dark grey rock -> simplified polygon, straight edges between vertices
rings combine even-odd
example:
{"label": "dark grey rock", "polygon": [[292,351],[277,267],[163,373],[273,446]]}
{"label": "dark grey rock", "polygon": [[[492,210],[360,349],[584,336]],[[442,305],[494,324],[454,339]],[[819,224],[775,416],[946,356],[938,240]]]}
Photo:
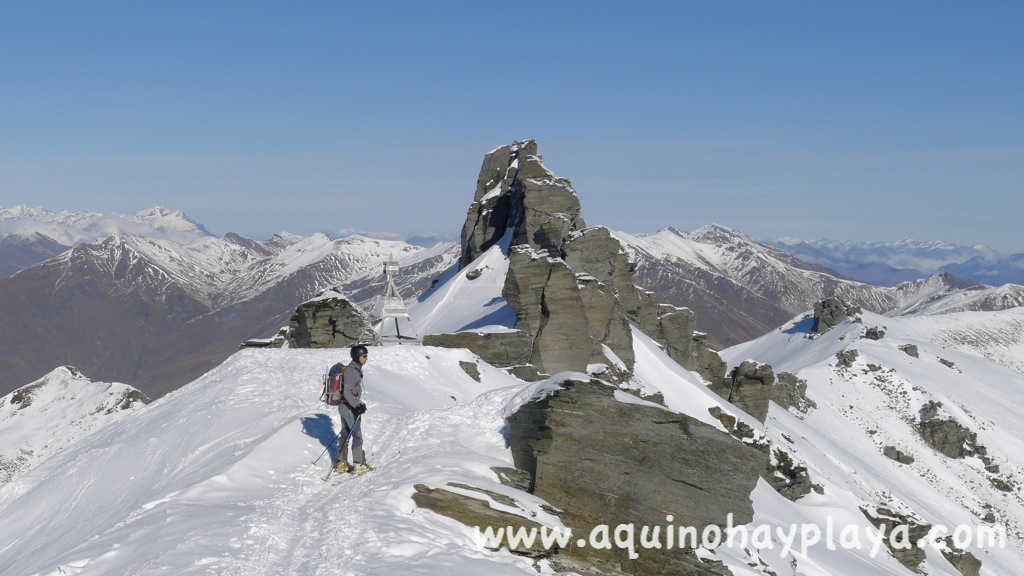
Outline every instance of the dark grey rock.
{"label": "dark grey rock", "polygon": [[779,494],[794,502],[817,487],[812,482],[806,467],[798,464],[788,452],[776,446],[772,451],[774,456],[762,476]]}
{"label": "dark grey rock", "polygon": [[[435,489],[423,484],[416,484],[412,498],[416,505],[454,519],[470,527],[485,527],[504,528],[508,526],[521,527],[528,530],[540,528],[540,524],[524,517],[492,508],[485,500],[456,493],[446,488]],[[543,548],[538,537],[532,547],[510,550],[511,553],[536,558],[545,558],[556,551]],[[451,487],[477,491],[500,502],[504,497],[498,494],[459,483]]]}
{"label": "dark grey rock", "polygon": [[912,464],[915,460],[913,457],[899,450],[893,446],[885,446],[883,449],[883,455],[902,464]]}
{"label": "dark grey rock", "polygon": [[515,246],[510,249],[509,259],[510,264],[502,294],[516,313],[515,328],[530,336],[533,342],[531,362],[542,373],[552,374],[563,371],[585,371],[598,346],[591,336],[590,324],[574,272],[560,259],[547,257],[526,246]]}
{"label": "dark grey rock", "polygon": [[[616,402],[613,387],[596,381],[566,381],[562,389],[539,401],[525,404],[509,418],[510,440],[516,467],[531,473],[531,491],[562,511],[564,524],[584,533],[601,524],[665,525],[667,513],[674,515],[673,525],[697,527],[699,533],[708,524],[723,526],[730,512],[735,525],[751,521],[753,512],[749,495],[768,462],[767,454],[742,443],[715,428],[687,416],[649,406]],[[629,559],[625,551],[573,547],[552,559],[558,565],[558,557],[568,554],[595,567],[584,572],[590,574],[606,567],[632,574],[721,574],[725,568],[706,565],[682,550],[644,550],[637,559]]]}
{"label": "dark grey rock", "polygon": [[356,344],[376,342],[376,336],[369,319],[365,313],[344,297],[334,291],[328,291],[298,306],[289,323],[288,341],[291,348],[334,348],[349,347]]}
{"label": "dark grey rock", "polygon": [[814,318],[812,332],[817,333],[822,333],[839,324],[848,317],[858,315],[862,312],[861,308],[857,306],[849,304],[837,297],[833,296],[815,304],[814,311]]}
{"label": "dark grey rock", "polygon": [[447,348],[465,348],[471,350],[485,361],[494,366],[502,368],[509,368],[529,363],[532,351],[532,341],[527,334],[521,331],[511,332],[463,332],[451,334],[433,334],[424,336],[422,341],[425,346],[433,346]]}
{"label": "dark grey rock", "polygon": [[568,179],[558,177],[544,167],[537,153],[536,141],[527,140],[500,147],[486,155],[478,179],[474,200],[469,209],[461,236],[462,250],[459,268],[463,268],[496,243],[510,227],[513,231],[512,245],[526,244],[537,250],[548,250],[556,257],[561,257],[561,247],[573,231],[586,227],[580,213],[580,203]]}
{"label": "dark grey rock", "polygon": [[872,327],[866,329],[864,337],[871,340],[878,340],[882,339],[885,335],[884,329],[877,327]]}
{"label": "dark grey rock", "polygon": [[858,357],[859,353],[856,349],[842,350],[836,354],[837,360],[837,367],[842,368],[851,368]]}
{"label": "dark grey rock", "polygon": [[794,408],[805,413],[816,406],[806,395],[806,381],[801,380],[791,373],[781,373],[777,381],[772,367],[767,364],[762,364],[752,361],[744,361],[741,365],[733,369],[729,376],[713,384],[709,387],[723,398],[756,418],[762,423],[766,419],[770,400],[785,408]]}
{"label": "dark grey rock", "polygon": [[919,351],[917,345],[907,344],[899,347],[900,350],[904,352],[908,355],[915,358],[919,358]]}
{"label": "dark grey rock", "polygon": [[964,576],[979,576],[982,562],[970,552],[960,549],[955,546],[953,538],[950,536],[944,539],[946,546],[942,551],[943,556]]}
{"label": "dark grey rock", "polygon": [[1001,478],[995,476],[991,476],[989,480],[993,487],[1001,491],[1010,493],[1015,492],[1017,488],[1016,484],[1009,480]]}
{"label": "dark grey rock", "polygon": [[461,361],[459,363],[461,369],[477,382],[481,382],[481,377],[477,363]]}
{"label": "dark grey rock", "polygon": [[[917,543],[928,534],[933,526],[920,523],[911,516],[901,514],[881,506],[874,510],[862,508],[865,517],[881,531],[885,543],[893,557],[904,566],[915,572],[919,572],[918,566],[925,560],[926,555],[925,550]],[[907,537],[905,542],[909,547],[896,547],[890,536],[893,530],[899,529],[905,526],[901,531],[906,530]],[[901,543],[903,539],[896,537],[896,543]]]}
{"label": "dark grey rock", "polygon": [[985,447],[977,445],[977,434],[968,428],[961,425],[953,418],[942,418],[939,413],[942,403],[930,401],[921,408],[920,415],[919,432],[927,444],[936,450],[950,458],[963,458],[986,453]]}

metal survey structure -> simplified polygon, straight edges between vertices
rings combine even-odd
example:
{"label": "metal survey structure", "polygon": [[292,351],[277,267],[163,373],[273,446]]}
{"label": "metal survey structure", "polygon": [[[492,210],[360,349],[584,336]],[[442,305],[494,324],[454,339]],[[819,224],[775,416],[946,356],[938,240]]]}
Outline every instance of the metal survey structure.
{"label": "metal survey structure", "polygon": [[[400,345],[403,340],[419,341],[411,318],[394,282],[394,278],[398,273],[399,267],[393,258],[393,254],[389,254],[388,261],[384,263],[384,270],[386,277],[386,286],[383,301],[382,314],[379,337],[380,341],[397,341]],[[411,336],[402,336],[401,327],[399,320],[403,318],[406,319]],[[384,334],[389,319],[394,319],[395,335],[388,335]]]}

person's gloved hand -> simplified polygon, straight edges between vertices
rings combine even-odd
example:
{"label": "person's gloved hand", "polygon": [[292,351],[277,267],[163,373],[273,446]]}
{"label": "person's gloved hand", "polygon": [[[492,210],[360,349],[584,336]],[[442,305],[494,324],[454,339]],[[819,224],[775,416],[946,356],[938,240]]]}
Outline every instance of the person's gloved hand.
{"label": "person's gloved hand", "polygon": [[357,416],[360,416],[366,412],[367,408],[365,404],[366,403],[360,403],[355,409],[354,411]]}

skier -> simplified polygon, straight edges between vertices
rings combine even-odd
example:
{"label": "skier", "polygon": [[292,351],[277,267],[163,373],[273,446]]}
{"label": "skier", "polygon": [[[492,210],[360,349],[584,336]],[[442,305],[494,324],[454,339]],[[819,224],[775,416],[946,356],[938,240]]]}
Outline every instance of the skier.
{"label": "skier", "polygon": [[343,375],[343,401],[337,406],[341,420],[340,438],[351,438],[352,444],[352,466],[348,461],[348,443],[347,439],[340,447],[336,469],[339,473],[346,472],[362,473],[371,469],[366,463],[362,443],[361,416],[366,410],[366,405],[361,399],[363,391],[363,367],[368,359],[368,349],[363,345],[355,345],[350,350],[351,362],[345,369]]}

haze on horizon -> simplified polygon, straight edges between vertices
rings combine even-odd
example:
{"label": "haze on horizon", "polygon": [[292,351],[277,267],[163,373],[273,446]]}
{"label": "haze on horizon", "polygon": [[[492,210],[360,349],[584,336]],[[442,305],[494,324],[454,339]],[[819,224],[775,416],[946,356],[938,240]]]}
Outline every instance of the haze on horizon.
{"label": "haze on horizon", "polygon": [[1022,4],[754,4],[645,2],[609,5],[577,2],[502,5],[444,1],[427,5],[387,2],[346,5],[331,2],[214,4],[189,1],[167,4],[20,4],[8,7],[0,24],[0,74],[0,204],[129,214],[158,204],[181,210],[216,234],[232,231],[261,240],[276,232],[354,229],[458,235],[485,152],[518,139],[536,139],[548,168],[573,182],[587,222],[630,232],[722,224],[755,238],[890,240],[909,238],[986,245],[1005,252],[1024,252],[1018,225],[1024,209],[1024,78],[1013,68],[1024,56]]}

